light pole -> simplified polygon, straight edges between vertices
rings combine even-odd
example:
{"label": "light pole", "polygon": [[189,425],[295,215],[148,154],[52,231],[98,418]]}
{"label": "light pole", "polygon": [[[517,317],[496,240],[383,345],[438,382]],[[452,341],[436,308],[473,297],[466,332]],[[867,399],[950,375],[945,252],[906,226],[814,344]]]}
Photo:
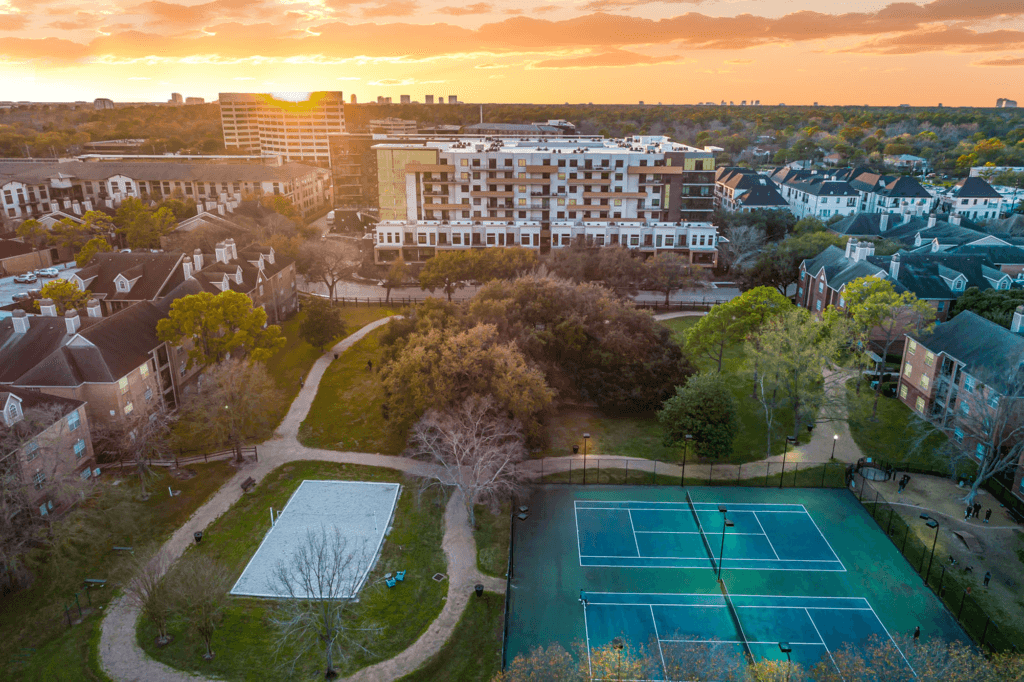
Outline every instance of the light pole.
{"label": "light pole", "polygon": [[785,654],[787,658],[787,663],[786,682],[789,682],[791,669],[791,657],[790,655],[792,651],[791,645],[787,642],[779,642],[779,647],[781,652]]}
{"label": "light pole", "polygon": [[786,442],[784,448],[784,457],[782,465],[782,471],[780,475],[780,481],[779,488],[781,489],[783,486],[785,470],[786,459],[788,452],[788,447],[791,443],[795,445],[797,440],[794,436],[786,436]]}
{"label": "light pole", "polygon": [[935,534],[933,540],[933,544],[928,566],[928,571],[925,576],[926,584],[930,573],[937,541],[937,537],[939,530],[939,522],[926,514],[921,514],[920,518],[926,520],[926,525],[931,528],[935,528]]}
{"label": "light pole", "polygon": [[830,460],[834,460],[835,447],[839,438],[838,434],[834,434],[833,439],[833,443],[832,452],[830,458]]}
{"label": "light pole", "polygon": [[734,523],[727,519],[723,519],[723,525],[718,570],[718,580],[721,581],[721,574],[724,551],[724,541],[726,532],[726,528],[734,527]]}
{"label": "light pole", "polygon": [[617,680],[621,680],[621,653],[624,647],[624,643],[622,639],[617,637],[612,640],[612,647],[617,653]]}
{"label": "light pole", "polygon": [[586,468],[587,450],[587,446],[590,435],[589,433],[583,433],[584,459],[583,482],[584,486],[586,483]]}
{"label": "light pole", "polygon": [[691,434],[685,434],[684,454],[681,477],[680,482],[681,487],[685,486],[685,470],[687,454],[688,451],[693,438]]}

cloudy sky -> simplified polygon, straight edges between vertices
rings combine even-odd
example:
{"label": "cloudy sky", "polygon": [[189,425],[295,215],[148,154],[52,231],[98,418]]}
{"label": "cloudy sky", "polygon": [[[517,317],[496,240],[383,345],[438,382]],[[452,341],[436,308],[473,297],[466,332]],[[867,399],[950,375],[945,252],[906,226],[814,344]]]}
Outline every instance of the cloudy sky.
{"label": "cloudy sky", "polygon": [[1024,0],[936,0],[924,3],[859,0],[523,0],[461,4],[452,0],[221,0],[185,4],[155,0],[0,0],[0,100],[59,101],[108,97],[118,101],[166,101],[172,92],[215,99],[218,92],[340,90],[363,101],[379,96],[456,94],[466,102],[688,103],[725,100],[776,103],[959,105],[994,106],[997,97],[1024,100]]}

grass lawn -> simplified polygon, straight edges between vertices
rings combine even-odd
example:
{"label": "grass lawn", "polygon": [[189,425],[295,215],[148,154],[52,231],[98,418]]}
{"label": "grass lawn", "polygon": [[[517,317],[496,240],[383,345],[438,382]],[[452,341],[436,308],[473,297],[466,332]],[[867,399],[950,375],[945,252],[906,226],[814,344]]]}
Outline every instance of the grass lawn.
{"label": "grass lawn", "polygon": [[[400,454],[405,447],[405,433],[397,434],[390,429],[381,412],[384,396],[377,369],[379,365],[379,330],[369,334],[331,363],[320,383],[318,392],[307,417],[300,427],[299,441],[310,447],[348,451],[371,452],[394,455]],[[371,360],[376,368],[372,372],[367,369],[367,362]]]}
{"label": "grass lawn", "polygon": [[[190,466],[198,475],[186,480],[173,478],[168,471],[160,470],[148,486],[154,493],[147,501],[133,501],[126,514],[136,520],[136,531],[128,536],[110,538],[109,544],[75,563],[71,575],[63,573],[61,587],[42,576],[29,588],[2,598],[0,602],[0,660],[8,661],[3,678],[23,680],[106,680],[99,668],[96,651],[102,607],[109,602],[115,592],[114,581],[122,579],[129,569],[127,558],[110,550],[110,545],[134,546],[139,557],[159,546],[236,471],[227,461]],[[84,609],[91,599],[93,610],[81,623],[68,630],[63,605],[67,602],[74,604],[76,590]],[[106,578],[111,581],[103,588],[94,588],[88,596],[82,586],[84,578]],[[165,493],[169,485],[182,492],[173,498]],[[105,474],[98,484],[111,485],[110,474]],[[135,479],[128,479],[120,485],[132,485]]]}
{"label": "grass lawn", "polygon": [[476,505],[474,509],[477,527],[474,531],[474,536],[477,548],[477,564],[480,571],[485,574],[501,578],[506,577],[510,536],[510,503],[506,501],[501,506],[497,514],[492,513],[486,506]]}
{"label": "grass lawn", "polygon": [[[398,482],[403,484],[392,529],[362,591],[357,611],[351,611],[354,627],[378,626],[383,632],[362,632],[354,635],[371,653],[351,649],[350,659],[337,662],[340,673],[348,674],[373,663],[393,657],[417,639],[441,611],[448,583],[432,581],[431,575],[447,571],[442,545],[445,493],[436,487],[418,495],[418,479],[406,479],[399,471],[334,463],[305,461],[287,464],[270,473],[261,483],[208,528],[200,545],[193,545],[189,552],[204,552],[223,564],[232,583],[237,579],[269,529],[268,508],[282,509],[302,480],[354,480]],[[275,601],[228,597],[222,624],[213,636],[214,660],[204,661],[202,643],[177,626],[170,629],[175,641],[162,649],[155,648],[155,630],[148,621],[142,621],[137,632],[139,643],[152,657],[176,668],[233,680],[281,680],[310,679],[323,674],[321,657],[313,654],[299,661],[293,674],[287,669],[288,653],[276,654],[276,636],[269,621]],[[385,588],[381,580],[385,572],[408,571],[404,582],[393,589]]]}
{"label": "grass lawn", "polygon": [[462,682],[488,682],[500,669],[503,626],[504,595],[485,591],[482,597],[471,597],[465,610],[450,638],[438,653],[417,671],[401,678],[397,682],[436,682],[442,680]]}
{"label": "grass lawn", "polygon": [[[913,465],[933,468],[942,471],[948,471],[948,458],[937,456],[936,452],[947,440],[943,434],[917,418],[909,408],[898,399],[883,396],[879,398],[877,417],[872,419],[872,405],[876,394],[867,385],[862,386],[859,397],[855,390],[855,380],[851,380],[846,385],[849,423],[851,435],[865,456],[876,457],[896,464]],[[971,473],[974,469],[973,464],[964,462],[961,473]]]}

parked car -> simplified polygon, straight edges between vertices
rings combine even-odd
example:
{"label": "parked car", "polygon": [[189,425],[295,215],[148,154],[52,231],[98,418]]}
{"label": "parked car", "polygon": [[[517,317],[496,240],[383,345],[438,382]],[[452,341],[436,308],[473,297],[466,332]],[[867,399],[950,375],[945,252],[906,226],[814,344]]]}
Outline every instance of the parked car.
{"label": "parked car", "polygon": [[12,300],[15,302],[26,300],[28,300],[32,297],[27,293],[23,292],[19,292],[12,295]]}
{"label": "parked car", "polygon": [[47,268],[36,270],[35,274],[40,277],[44,277],[51,278],[59,277],[59,270],[54,267]]}
{"label": "parked car", "polygon": [[14,277],[14,283],[33,283],[37,281],[37,277],[33,272],[28,272]]}

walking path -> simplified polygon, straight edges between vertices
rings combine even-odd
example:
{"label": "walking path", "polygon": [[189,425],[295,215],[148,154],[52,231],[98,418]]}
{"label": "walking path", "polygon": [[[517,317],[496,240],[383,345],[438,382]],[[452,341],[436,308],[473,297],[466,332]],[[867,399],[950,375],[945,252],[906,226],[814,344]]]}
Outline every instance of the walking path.
{"label": "walking path", "polygon": [[[340,342],[316,361],[273,438],[259,447],[259,462],[243,467],[182,525],[161,548],[171,562],[180,558],[193,540],[193,534],[206,528],[242,496],[240,483],[251,475],[258,483],[271,471],[288,462],[299,460],[316,460],[384,467],[424,476],[437,470],[433,465],[411,459],[364,453],[324,450],[304,447],[297,440],[298,430],[314,399],[320,380],[335,355],[346,350],[372,330],[386,323],[389,318],[373,322]],[[487,590],[505,593],[505,580],[479,574],[476,563],[476,547],[463,497],[457,492],[449,499],[444,516],[445,530],[442,545],[447,561],[448,593],[441,613],[418,640],[395,657],[359,671],[348,679],[364,682],[389,682],[414,671],[440,650],[451,634],[461,615],[476,584],[483,584]],[[173,668],[149,658],[136,642],[136,627],[140,612],[126,597],[121,596],[111,602],[102,624],[99,648],[101,665],[107,675],[120,682],[185,682],[205,679]]]}

